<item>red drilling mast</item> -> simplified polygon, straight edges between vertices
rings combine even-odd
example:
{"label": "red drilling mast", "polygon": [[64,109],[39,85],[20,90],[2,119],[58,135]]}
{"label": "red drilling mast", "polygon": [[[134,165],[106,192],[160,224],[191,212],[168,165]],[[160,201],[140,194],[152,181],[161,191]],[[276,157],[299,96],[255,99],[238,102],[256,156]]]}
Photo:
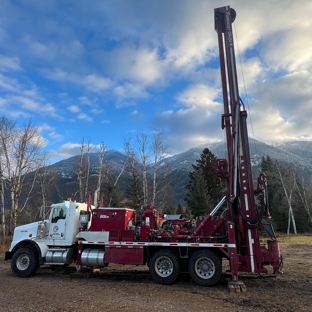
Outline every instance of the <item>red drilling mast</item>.
{"label": "red drilling mast", "polygon": [[[219,52],[224,112],[222,116],[222,127],[226,132],[228,159],[220,159],[216,161],[215,168],[218,176],[225,179],[227,183],[227,190],[228,208],[230,216],[230,221],[235,228],[234,234],[230,239],[236,242],[237,248],[238,261],[231,260],[231,269],[233,281],[237,280],[237,271],[243,271],[264,274],[268,273],[263,264],[268,263],[273,264],[273,274],[278,273],[280,265],[280,257],[278,244],[272,227],[268,221],[269,213],[267,205],[266,179],[264,174],[260,174],[258,181],[258,187],[254,190],[247,126],[246,120],[247,114],[245,107],[239,95],[234,46],[234,42],[232,24],[236,16],[236,11],[228,6],[215,9],[215,29],[218,35]],[[263,227],[270,233],[272,240],[268,240],[268,249],[260,244],[259,233],[259,227]],[[255,198],[257,195],[260,200],[260,205],[257,204]]]}

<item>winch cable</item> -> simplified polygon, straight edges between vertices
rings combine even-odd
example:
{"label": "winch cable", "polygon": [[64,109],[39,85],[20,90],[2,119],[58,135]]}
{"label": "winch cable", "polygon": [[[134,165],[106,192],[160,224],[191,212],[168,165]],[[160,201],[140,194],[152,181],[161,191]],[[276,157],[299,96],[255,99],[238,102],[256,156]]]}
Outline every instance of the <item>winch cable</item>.
{"label": "winch cable", "polygon": [[235,22],[233,22],[234,27],[234,31],[236,40],[236,45],[238,53],[237,53],[239,58],[239,62],[241,70],[243,83],[245,96],[247,108],[248,108],[248,114],[250,118],[250,124],[252,135],[255,151],[257,154],[257,148],[255,142],[255,137],[253,127],[251,110],[250,109],[248,97],[246,86],[242,64],[241,55],[239,47]]}

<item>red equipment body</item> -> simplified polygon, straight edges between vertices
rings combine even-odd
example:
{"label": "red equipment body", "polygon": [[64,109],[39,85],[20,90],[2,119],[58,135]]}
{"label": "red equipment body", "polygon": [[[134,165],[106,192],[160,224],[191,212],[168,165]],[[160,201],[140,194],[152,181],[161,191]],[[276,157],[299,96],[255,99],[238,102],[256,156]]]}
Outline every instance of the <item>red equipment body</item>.
{"label": "red equipment body", "polygon": [[135,219],[135,211],[131,209],[125,208],[97,208],[92,211],[92,222],[89,231],[107,231],[119,229],[117,230],[121,231],[126,230],[129,225],[130,224],[134,223]]}
{"label": "red equipment body", "polygon": [[[151,275],[157,283],[168,284],[173,283],[182,271],[188,271],[194,282],[204,286],[212,286],[218,282],[222,273],[222,260],[228,260],[230,267],[230,272],[233,283],[238,281],[239,272],[255,273],[270,276],[277,275],[281,266],[281,258],[278,245],[272,227],[268,221],[269,213],[266,204],[266,181],[264,173],[259,176],[257,189],[253,188],[253,182],[246,121],[247,113],[239,96],[232,29],[232,23],[237,13],[228,6],[215,9],[215,28],[218,35],[221,77],[223,94],[224,112],[222,116],[222,128],[225,128],[227,141],[227,159],[218,159],[214,165],[216,174],[227,182],[227,193],[209,215],[196,221],[182,219],[178,216],[163,216],[151,205],[142,208],[140,215],[130,208],[94,208],[91,204],[91,193],[87,205],[68,202],[64,205],[55,205],[55,212],[51,211],[51,220],[39,222],[37,233],[42,233],[35,235],[36,228],[32,227],[31,239],[21,239],[25,229],[20,229],[15,235],[10,251],[6,253],[6,259],[12,258],[12,270],[17,276],[30,276],[41,263],[65,265],[75,262],[78,272],[83,267],[103,267],[110,263],[131,264],[137,265],[148,264]],[[265,243],[260,242],[260,229],[266,229],[272,238]],[[28,257],[31,268],[20,269],[22,256]],[[65,228],[75,220],[74,233],[67,233]],[[227,207],[220,216],[214,216],[226,201]],[[49,224],[53,226],[48,237],[44,233],[44,228]],[[62,210],[62,216],[60,221],[52,218]],[[32,264],[33,258],[37,259],[38,263]],[[259,206],[255,199],[256,195],[260,201]],[[267,270],[268,265],[272,267],[271,271]],[[68,239],[74,237],[74,241]]]}

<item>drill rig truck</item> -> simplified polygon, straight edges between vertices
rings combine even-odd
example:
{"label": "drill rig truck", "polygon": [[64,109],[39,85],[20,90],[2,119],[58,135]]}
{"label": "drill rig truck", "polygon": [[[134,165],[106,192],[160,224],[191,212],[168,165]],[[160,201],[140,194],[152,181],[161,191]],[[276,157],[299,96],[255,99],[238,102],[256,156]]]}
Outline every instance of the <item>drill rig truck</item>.
{"label": "drill rig truck", "polygon": [[[90,193],[87,203],[79,203],[69,200],[62,203],[52,205],[50,215],[48,219],[25,225],[15,228],[10,250],[5,253],[5,260],[11,259],[11,269],[16,276],[27,277],[35,273],[41,265],[64,266],[75,264],[77,272],[89,268],[102,268],[111,263],[139,265],[148,265],[151,276],[157,283],[170,284],[176,281],[181,272],[187,271],[194,282],[203,286],[214,286],[220,279],[222,273],[222,261],[227,261],[232,284],[240,285],[239,274],[253,273],[263,276],[275,276],[279,273],[282,263],[279,246],[269,219],[269,211],[267,205],[267,191],[265,174],[260,174],[256,188],[253,181],[246,120],[247,113],[239,94],[235,58],[232,25],[236,15],[232,8],[226,6],[215,9],[215,28],[218,38],[223,101],[222,127],[225,131],[227,144],[227,159],[217,159],[214,164],[215,173],[227,183],[226,193],[215,208],[204,218],[196,220],[188,220],[170,216],[163,216],[152,206],[143,207],[138,215],[134,209],[103,207],[103,203],[96,207],[92,205]],[[266,230],[267,241],[260,240],[261,230]],[[220,215],[216,213],[222,206],[227,206]]]}

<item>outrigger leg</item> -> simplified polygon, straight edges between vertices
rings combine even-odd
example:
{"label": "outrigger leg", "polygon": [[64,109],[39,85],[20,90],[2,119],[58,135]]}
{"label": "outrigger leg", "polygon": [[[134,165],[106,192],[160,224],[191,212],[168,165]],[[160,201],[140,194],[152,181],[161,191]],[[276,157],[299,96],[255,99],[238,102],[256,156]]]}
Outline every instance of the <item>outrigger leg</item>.
{"label": "outrigger leg", "polygon": [[229,244],[231,245],[235,245],[235,247],[229,247],[228,250],[229,255],[230,259],[231,277],[232,278],[228,283],[228,287],[230,291],[231,292],[235,293],[240,292],[247,292],[247,288],[243,282],[238,280],[238,260],[236,246],[235,225],[234,223],[230,222],[228,222],[227,227],[228,225],[228,230]]}

